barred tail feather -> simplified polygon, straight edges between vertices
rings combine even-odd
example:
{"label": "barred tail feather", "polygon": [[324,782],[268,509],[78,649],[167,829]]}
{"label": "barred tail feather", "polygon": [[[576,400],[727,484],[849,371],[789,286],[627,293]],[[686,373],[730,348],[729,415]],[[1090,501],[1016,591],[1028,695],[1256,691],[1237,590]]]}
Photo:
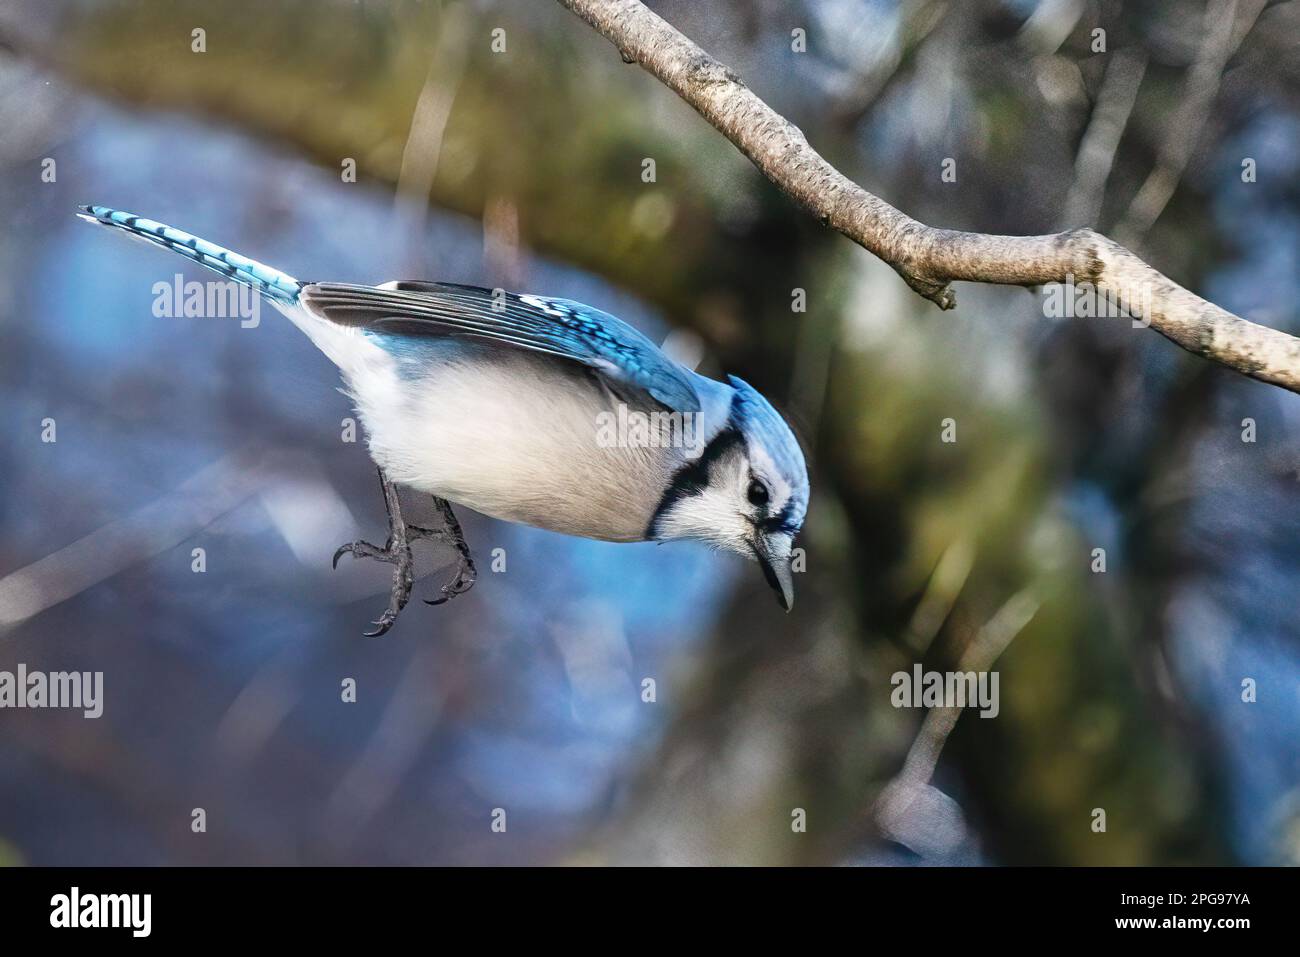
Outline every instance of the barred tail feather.
{"label": "barred tail feather", "polygon": [[78,215],[88,221],[116,228],[178,253],[233,280],[249,286],[272,300],[287,304],[297,304],[299,293],[304,284],[284,273],[170,226],[104,206],[81,206]]}

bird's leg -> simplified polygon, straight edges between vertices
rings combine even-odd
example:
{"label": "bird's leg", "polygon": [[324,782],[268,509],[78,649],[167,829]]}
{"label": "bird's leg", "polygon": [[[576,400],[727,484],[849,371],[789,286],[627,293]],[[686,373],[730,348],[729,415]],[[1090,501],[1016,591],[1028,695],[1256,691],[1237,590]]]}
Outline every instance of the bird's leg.
{"label": "bird's leg", "polygon": [[336,569],[339,558],[345,553],[350,553],[356,557],[369,557],[395,565],[389,606],[374,623],[374,630],[365,632],[366,637],[380,637],[389,630],[408,601],[413,583],[413,561],[407,525],[403,521],[397,490],[380,469],[379,474],[388,516],[389,536],[385,546],[381,548],[365,541],[357,541],[344,544],[334,554],[332,564]]}
{"label": "bird's leg", "polygon": [[424,600],[429,605],[439,605],[469,590],[476,581],[476,569],[459,523],[449,502],[435,496],[433,502],[443,519],[445,528],[441,530],[418,529],[419,537],[428,537],[448,541],[456,548],[458,555],[458,569],[455,579],[441,587],[441,597],[431,600]]}
{"label": "bird's leg", "polygon": [[340,557],[346,552],[358,557],[369,557],[395,565],[392,590],[388,607],[374,624],[375,630],[364,633],[368,637],[377,637],[386,633],[408,602],[413,583],[413,559],[411,545],[415,540],[428,539],[451,543],[458,553],[458,570],[454,579],[441,587],[441,597],[425,602],[431,605],[441,604],[469,590],[476,581],[476,569],[462,531],[449,502],[435,496],[433,502],[444,522],[444,529],[431,529],[404,522],[396,486],[388,480],[381,469],[379,473],[389,524],[389,537],[383,548],[364,541],[347,542],[335,552],[332,563],[335,568]]}

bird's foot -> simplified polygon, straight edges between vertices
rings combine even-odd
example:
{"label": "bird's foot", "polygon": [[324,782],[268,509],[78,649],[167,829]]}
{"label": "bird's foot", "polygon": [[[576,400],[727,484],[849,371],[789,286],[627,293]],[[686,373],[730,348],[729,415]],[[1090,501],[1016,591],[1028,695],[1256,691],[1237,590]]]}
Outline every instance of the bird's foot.
{"label": "bird's foot", "polygon": [[457,550],[457,567],[455,577],[440,587],[440,597],[433,599],[424,599],[425,603],[436,606],[445,603],[451,599],[470,590],[476,582],[477,572],[469,549],[460,531],[459,524],[452,518],[454,524],[445,529],[430,529],[418,526],[408,525],[407,530],[411,540],[428,539],[450,544]]}
{"label": "bird's foot", "polygon": [[344,544],[334,553],[332,565],[335,569],[342,554],[348,553],[356,557],[372,558],[395,565],[389,603],[387,608],[373,623],[373,629],[363,633],[365,637],[378,637],[384,635],[392,626],[409,599],[413,583],[413,559],[409,543],[405,541],[398,543],[391,538],[385,547],[381,548],[365,541],[357,541]]}
{"label": "bird's foot", "polygon": [[442,586],[440,598],[425,600],[427,604],[438,605],[468,591],[475,584],[477,573],[469,548],[460,525],[449,502],[435,496],[432,502],[444,521],[443,539],[450,541],[457,551],[458,561],[457,574],[452,581]]}
{"label": "bird's foot", "polygon": [[462,540],[440,531],[407,527],[421,538],[430,538],[450,542],[457,547],[457,567],[455,577],[440,587],[440,597],[433,599],[425,599],[425,604],[438,605],[445,603],[451,599],[470,590],[476,582],[477,572],[468,548]]}
{"label": "bird's foot", "polygon": [[441,588],[441,596],[425,602],[431,605],[440,605],[469,590],[476,581],[476,570],[459,524],[448,502],[434,496],[433,501],[445,524],[444,529],[432,529],[404,523],[396,488],[380,470],[379,474],[389,520],[389,538],[383,548],[362,540],[346,543],[335,552],[332,562],[334,569],[344,553],[363,558],[372,558],[395,565],[389,606],[374,623],[374,629],[364,633],[366,637],[379,637],[390,629],[407,603],[412,589],[414,567],[411,543],[425,538],[454,545],[458,555],[458,569],[455,577]]}

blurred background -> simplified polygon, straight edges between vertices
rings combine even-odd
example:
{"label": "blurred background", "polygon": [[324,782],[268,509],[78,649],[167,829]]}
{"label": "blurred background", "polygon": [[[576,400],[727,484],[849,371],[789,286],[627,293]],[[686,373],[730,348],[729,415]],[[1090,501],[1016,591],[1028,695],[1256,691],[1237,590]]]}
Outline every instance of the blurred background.
{"label": "blurred background", "polygon": [[[868,254],[792,205],[689,108],[558,4],[416,0],[8,0],[0,10],[0,515],[0,669],[104,671],[104,713],[0,710],[0,862],[11,864],[529,863],[816,864],[1272,864],[1300,862],[1300,398],[1195,358],[1128,321],[1045,318],[1041,291],[960,285],[956,312],[941,313]],[[1176,280],[1242,316],[1298,334],[1300,2],[677,1],[652,8],[736,71],[847,175],[926,223],[991,232],[1032,233],[1095,224]],[[212,274],[73,218],[77,203],[107,204],[178,226],[303,278],[359,282],[431,277],[578,299],[620,315],[712,374],[741,374],[787,410],[809,453],[813,490],[795,612],[782,615],[753,566],[697,547],[595,544],[461,514],[481,572],[476,588],[443,608],[413,602],[386,638],[359,637],[387,599],[388,566],[328,560],[342,541],[384,538],[384,508],[364,443],[343,440],[350,409],[331,364],[269,307],[254,328],[233,319],[155,317],[153,284]],[[1001,711],[994,720],[891,707],[892,673],[975,661],[1000,672]],[[415,597],[434,595],[451,556],[427,550]],[[493,808],[506,809],[507,833],[491,831]],[[206,810],[207,833],[191,831],[192,809]]]}

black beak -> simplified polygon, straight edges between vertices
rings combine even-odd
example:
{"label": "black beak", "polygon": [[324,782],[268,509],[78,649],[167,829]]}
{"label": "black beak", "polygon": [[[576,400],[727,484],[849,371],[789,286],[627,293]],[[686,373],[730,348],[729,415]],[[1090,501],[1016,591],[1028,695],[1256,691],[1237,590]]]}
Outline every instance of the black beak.
{"label": "black beak", "polygon": [[762,569],[766,580],[776,593],[778,601],[786,612],[790,611],[793,605],[794,595],[793,578],[788,559],[781,558],[771,555],[764,541],[760,538],[754,547],[757,559]]}

